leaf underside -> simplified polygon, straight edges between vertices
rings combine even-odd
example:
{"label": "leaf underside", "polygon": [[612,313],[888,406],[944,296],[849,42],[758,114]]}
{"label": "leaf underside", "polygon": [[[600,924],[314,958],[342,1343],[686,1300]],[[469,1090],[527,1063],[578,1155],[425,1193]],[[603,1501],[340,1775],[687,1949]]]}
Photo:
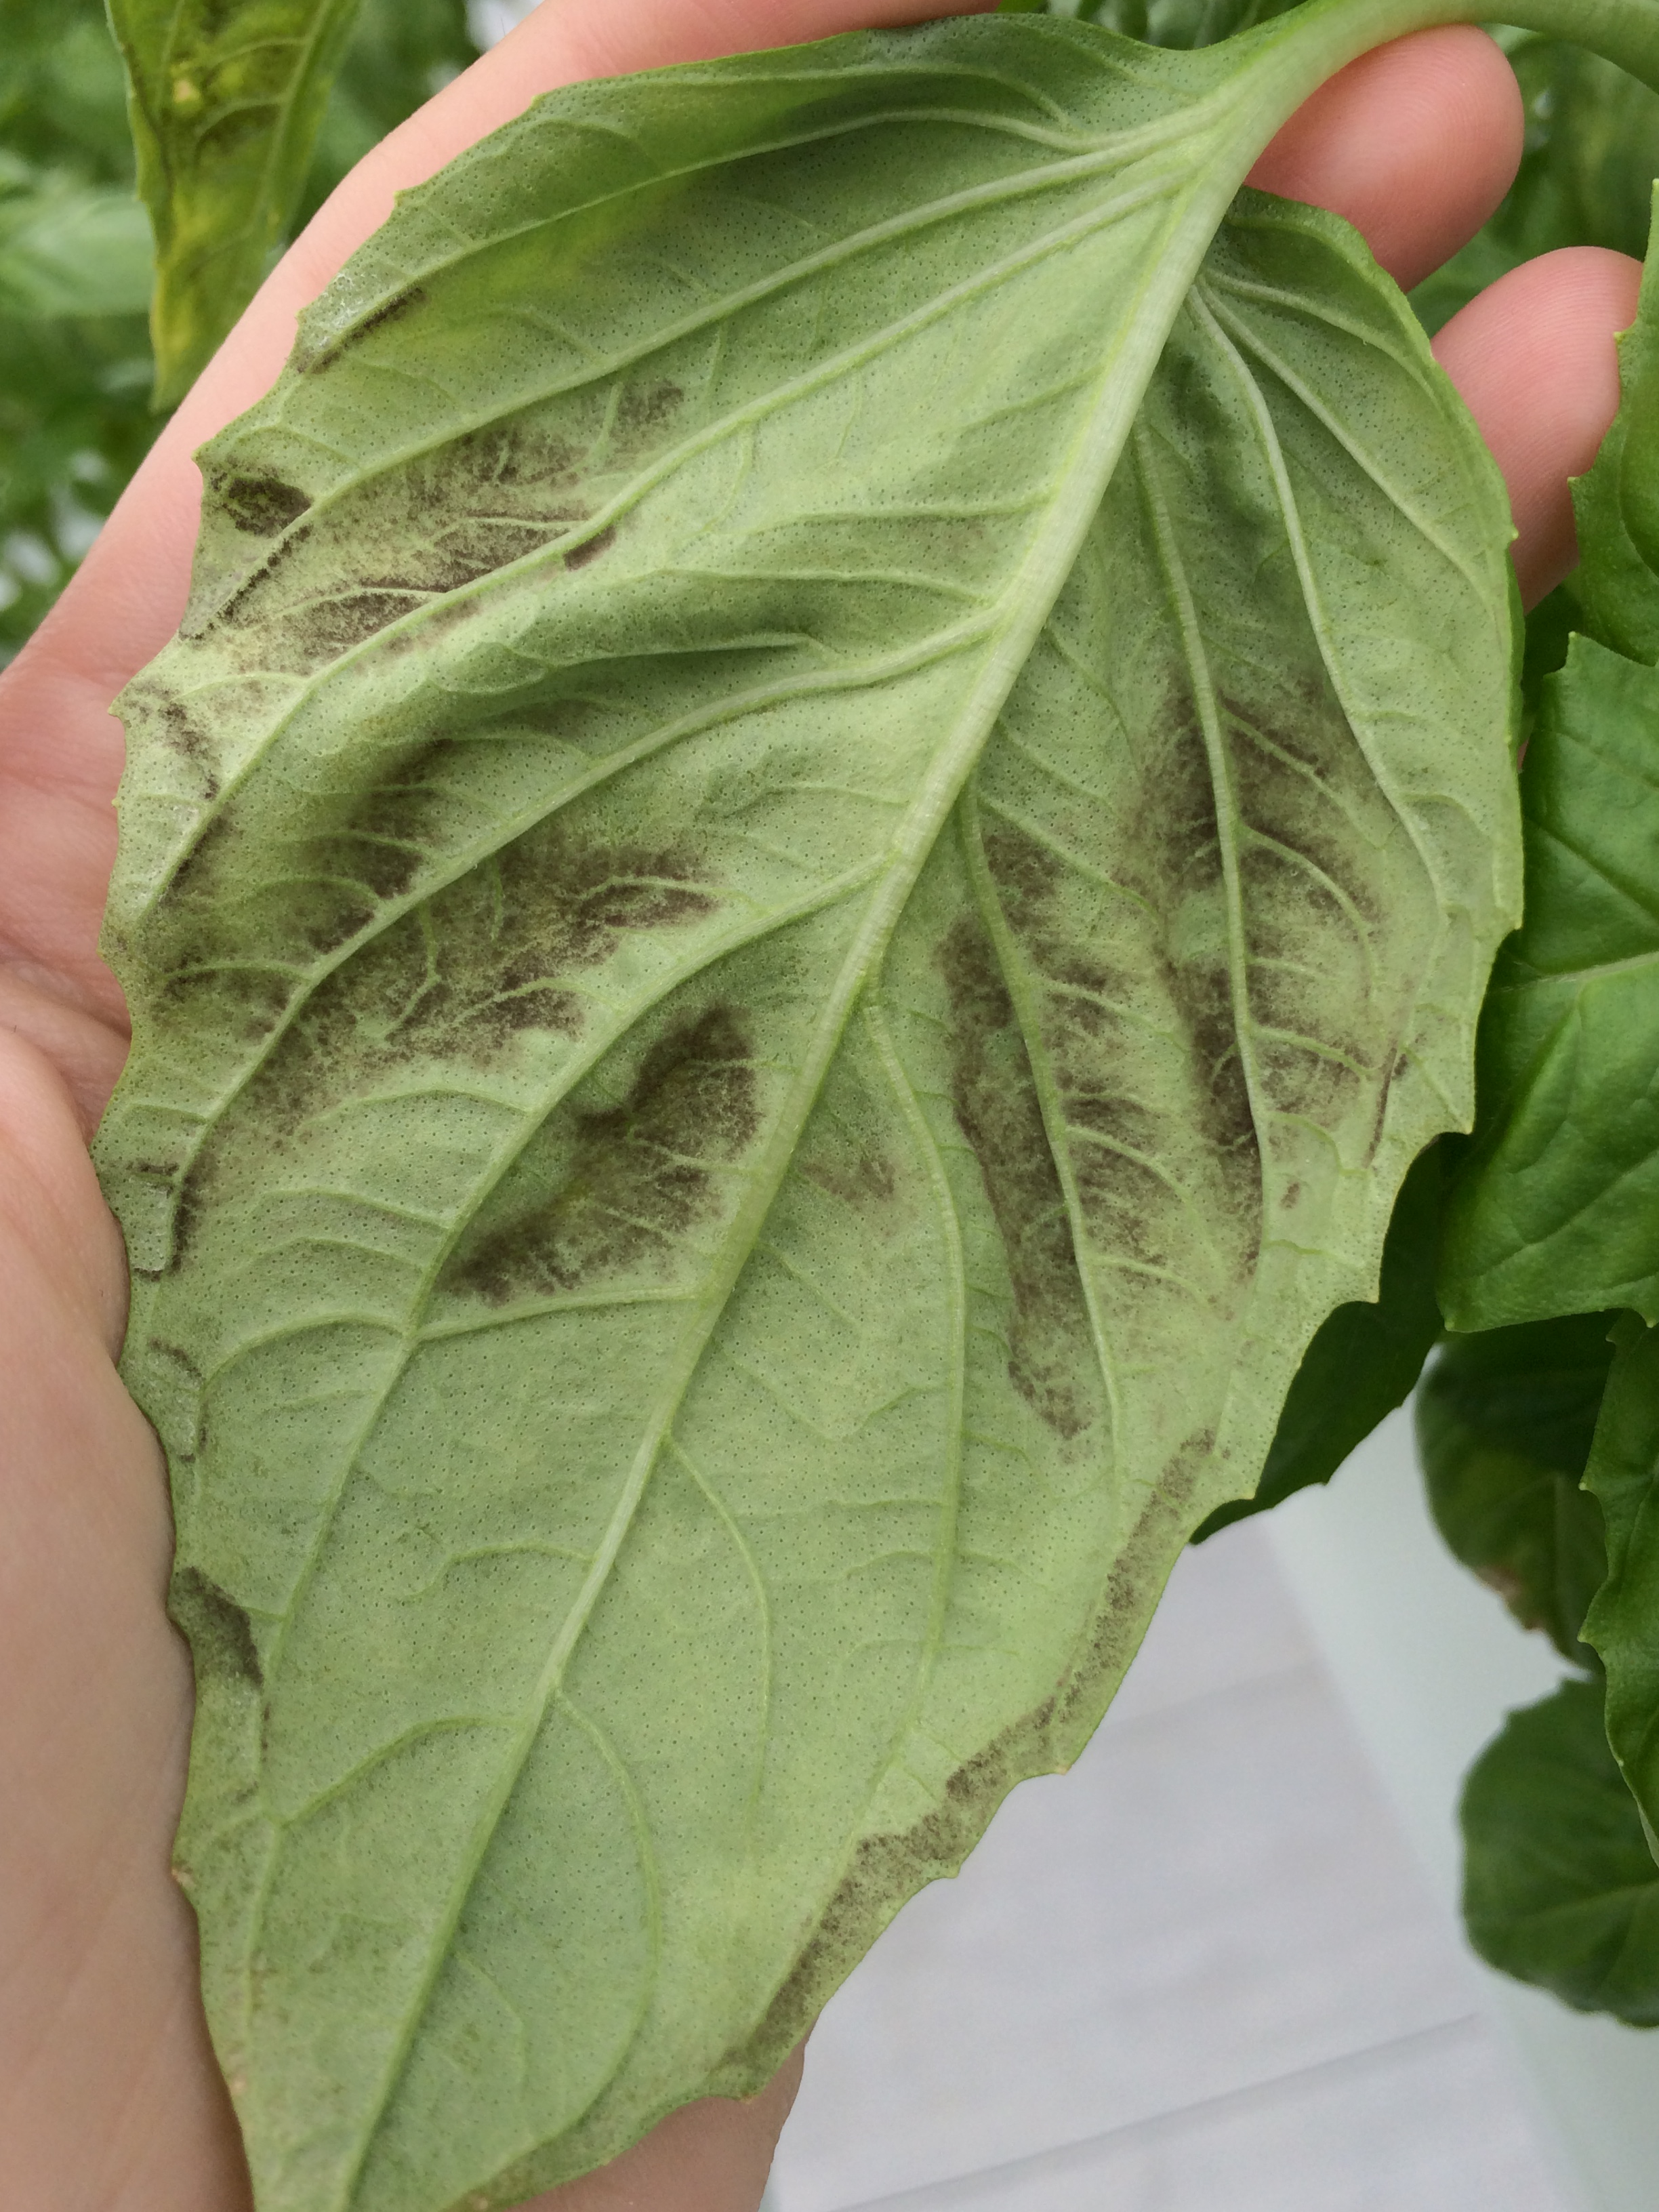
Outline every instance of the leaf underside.
{"label": "leaf underside", "polygon": [[1249,151],[1233,64],[1037,18],[950,24],[556,94],[412,196],[311,313],[282,384],[204,454],[208,511],[184,633],[123,697],[131,748],[107,944],[136,1012],[136,1050],[98,1146],[137,1273],[125,1372],[168,1448],[199,1712],[179,1862],[202,1922],[207,2003],[266,2212],[507,2203],[611,2154],[687,2097],[757,2087],[907,1894],[957,1865],[1011,1784],[1072,1759],[1097,1721],[1187,1534],[1255,1483],[1297,1359],[1334,1304],[1373,1294],[1388,1212],[1411,1158],[1469,1114],[1474,1015],[1516,894],[1503,489],[1399,298],[1337,221],[1249,194],[1204,256]]}
{"label": "leaf underside", "polygon": [[360,0],[109,0],[111,21],[126,64],[139,191],[149,211],[155,242],[156,287],[151,309],[157,405],[171,405],[182,396],[262,282],[304,183],[307,166]]}

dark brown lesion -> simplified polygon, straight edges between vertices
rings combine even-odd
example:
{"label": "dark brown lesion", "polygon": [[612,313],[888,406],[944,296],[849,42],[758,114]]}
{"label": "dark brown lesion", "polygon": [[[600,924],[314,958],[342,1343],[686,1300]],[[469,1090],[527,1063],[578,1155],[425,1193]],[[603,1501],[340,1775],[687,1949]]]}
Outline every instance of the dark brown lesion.
{"label": "dark brown lesion", "polygon": [[1012,1293],[1008,1372],[1015,1387],[1048,1426],[1067,1439],[1080,1434],[1096,1418],[1088,1391],[1079,1387],[1079,1373],[1094,1364],[1095,1347],[1065,1195],[1050,1146],[1027,1048],[994,946],[976,912],[964,911],[950,927],[938,954],[951,1007],[951,1097],[957,1124],[977,1160],[1006,1257]]}
{"label": "dark brown lesion", "polygon": [[564,565],[568,570],[577,570],[602,556],[615,544],[617,535],[617,526],[613,524],[601,530],[574,548],[565,556]]}
{"label": "dark brown lesion", "polygon": [[298,374],[312,374],[332,367],[379,329],[385,328],[410,314],[425,303],[428,296],[424,288],[416,283],[404,288],[381,306],[320,347],[309,348],[302,337],[295,347],[290,364]]}
{"label": "dark brown lesion", "polygon": [[672,1275],[687,1232],[721,1213],[731,1168],[739,1162],[761,1128],[757,1080],[744,1018],[734,1006],[716,1006],[674,1026],[650,1048],[625,1098],[616,1108],[572,1115],[574,1138],[563,1176],[533,1208],[461,1248],[440,1287],[481,1297],[491,1304],[571,1293],[624,1275]]}
{"label": "dark brown lesion", "polygon": [[216,1678],[244,1683],[257,1691],[263,1687],[263,1673],[247,1612],[199,1569],[191,1565],[174,1573],[168,1594],[168,1612],[189,1640],[198,1684]]}
{"label": "dark brown lesion", "polygon": [[585,524],[592,510],[581,486],[592,458],[528,411],[462,434],[434,449],[343,485],[319,507],[276,479],[220,472],[211,483],[212,495],[239,531],[278,538],[197,623],[246,637],[262,665],[309,672],[401,619],[541,550]]}
{"label": "dark brown lesion", "polygon": [[306,492],[273,475],[252,473],[215,473],[210,476],[206,488],[208,499],[216,501],[239,532],[263,538],[276,538],[308,510],[312,502]]}

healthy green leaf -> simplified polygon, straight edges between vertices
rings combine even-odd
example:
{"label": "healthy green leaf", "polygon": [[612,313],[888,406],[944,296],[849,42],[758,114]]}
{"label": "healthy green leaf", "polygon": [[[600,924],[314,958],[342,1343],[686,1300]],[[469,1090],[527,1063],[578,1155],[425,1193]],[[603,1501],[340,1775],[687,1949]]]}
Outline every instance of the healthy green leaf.
{"label": "healthy green leaf", "polygon": [[1411,1393],[1442,1326],[1434,1289],[1443,1175],[1437,1146],[1415,1163],[1400,1193],[1383,1249],[1377,1300],[1340,1305],[1319,1328],[1296,1374],[1254,1496],[1216,1509],[1194,1532],[1193,1542],[1202,1541],[1234,1521],[1273,1507],[1304,1487],[1327,1482],[1364,1437]]}
{"label": "healthy green leaf", "polygon": [[125,1372],[167,1444],[200,1704],[179,1861],[202,1920],[207,2002],[266,2212],[504,2204],[609,2155],[688,2096],[757,2087],[906,1894],[957,1864],[1009,1785],[1077,1755],[1189,1530],[1255,1482],[1299,1356],[1333,1305],[1371,1294],[1395,1193],[1426,1141],[1469,1114],[1474,1011],[1517,886],[1507,507],[1498,477],[1401,299],[1335,219],[1249,196],[1209,247],[1240,173],[1300,90],[1272,45],[1171,57],[1042,18],[988,18],[560,93],[410,197],[308,316],[283,382],[204,454],[208,511],[184,635],[124,696],[131,747],[108,942],[136,1012],[136,1048],[98,1147],[137,1273]]}
{"label": "healthy green leaf", "polygon": [[1659,261],[1650,260],[1644,269],[1636,323],[1620,340],[1620,410],[1589,474],[1573,487],[1582,559],[1575,580],[1586,632],[1620,653],[1652,666],[1659,659]]}
{"label": "healthy green leaf", "polygon": [[37,179],[0,149],[0,317],[25,319],[143,313],[149,302],[152,276],[149,235],[143,210],[129,192],[82,185],[56,175]]}
{"label": "healthy green leaf", "polygon": [[157,406],[169,406],[183,395],[265,276],[302,186],[313,147],[358,0],[109,0],[110,15],[127,67],[139,188],[154,226],[157,281],[151,312]]}
{"label": "healthy green leaf", "polygon": [[1609,1573],[1584,1625],[1584,1638],[1600,1652],[1607,1671],[1607,1727],[1613,1750],[1646,1822],[1650,1845],[1659,1835],[1659,1745],[1654,1723],[1659,1705],[1659,1545],[1656,1543],[1655,1477],[1659,1476],[1659,1335],[1627,1314],[1613,1333],[1616,1351],[1585,1482],[1602,1508]]}
{"label": "healthy green leaf", "polygon": [[1454,1329],[1470,1331],[1622,1305],[1659,1315],[1659,1100],[1651,1080],[1659,1038],[1659,675],[1577,638],[1565,669],[1543,684],[1543,706],[1522,775],[1527,874],[1526,922],[1499,957],[1480,1024],[1480,1121],[1449,1200],[1440,1281],[1441,1305]]}
{"label": "healthy green leaf", "polygon": [[1581,1487],[1613,1352],[1607,1334],[1615,1316],[1602,1314],[1449,1338],[1431,1365],[1415,1401],[1418,1442],[1433,1516],[1452,1553],[1500,1594],[1522,1626],[1545,1630],[1564,1656],[1583,1666],[1597,1664],[1578,1632],[1607,1568],[1600,1510]]}
{"label": "healthy green leaf", "polygon": [[1640,1815],[1607,1746],[1600,1682],[1571,1680],[1536,1705],[1515,1712],[1470,1771],[1461,1806],[1465,1855],[1463,1909],[1470,1940],[1481,1958],[1506,1974],[1547,1990],[1576,2010],[1607,2013],[1638,2027],[1659,2025],[1659,1873],[1646,1847]]}

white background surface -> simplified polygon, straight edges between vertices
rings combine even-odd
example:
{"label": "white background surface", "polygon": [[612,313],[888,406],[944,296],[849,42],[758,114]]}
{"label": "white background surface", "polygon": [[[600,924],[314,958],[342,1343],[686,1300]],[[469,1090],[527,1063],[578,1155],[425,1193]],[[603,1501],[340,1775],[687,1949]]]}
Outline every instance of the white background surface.
{"label": "white background surface", "polygon": [[1256,1522],[1185,1555],[1120,1699],[1075,1770],[1014,1791],[961,1875],[915,1898],[830,2004],[811,2040],[802,2094],[781,2143],[769,2203],[778,2212],[832,2212],[891,2203],[891,2212],[1581,2212],[1551,2171],[1510,2052],[1483,2013],[1480,1985],[1391,1809]]}

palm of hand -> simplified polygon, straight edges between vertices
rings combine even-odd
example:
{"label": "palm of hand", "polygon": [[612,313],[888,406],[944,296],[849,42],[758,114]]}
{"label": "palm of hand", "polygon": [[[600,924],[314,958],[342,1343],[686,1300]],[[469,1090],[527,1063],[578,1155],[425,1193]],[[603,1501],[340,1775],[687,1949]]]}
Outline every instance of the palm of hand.
{"label": "palm of hand", "polygon": [[[159,1451],[113,1370],[125,1306],[124,1256],[83,1149],[125,1053],[125,1010],[96,946],[114,839],[112,799],[122,750],[108,701],[171,633],[184,600],[198,488],[189,451],[265,388],[286,351],[294,313],[387,211],[390,197],[554,82],[931,11],[909,1],[791,0],[786,19],[753,0],[665,14],[652,0],[617,7],[601,32],[578,24],[572,0],[556,0],[368,160],[319,216],[175,418],[64,601],[0,684],[0,1669],[14,1688],[0,1718],[0,2133],[9,2147],[0,2207],[226,2212],[247,2200],[233,2119],[210,2053],[195,1987],[192,1923],[166,1871],[188,1735],[188,1666],[161,1611],[169,1534]],[[1413,282],[1474,231],[1505,186],[1519,150],[1519,104],[1505,64],[1476,32],[1431,32],[1358,64],[1304,111],[1258,167],[1256,181],[1346,213],[1401,281]],[[1448,331],[1441,349],[1504,465],[1522,536],[1516,562],[1535,596],[1571,556],[1565,477],[1586,465],[1618,398],[1609,332],[1631,319],[1635,264],[1585,252],[1555,256],[1505,280]],[[691,2107],[611,2172],[554,2194],[568,2212],[647,2202],[683,2212],[754,2205],[793,2083],[748,2108]]]}

